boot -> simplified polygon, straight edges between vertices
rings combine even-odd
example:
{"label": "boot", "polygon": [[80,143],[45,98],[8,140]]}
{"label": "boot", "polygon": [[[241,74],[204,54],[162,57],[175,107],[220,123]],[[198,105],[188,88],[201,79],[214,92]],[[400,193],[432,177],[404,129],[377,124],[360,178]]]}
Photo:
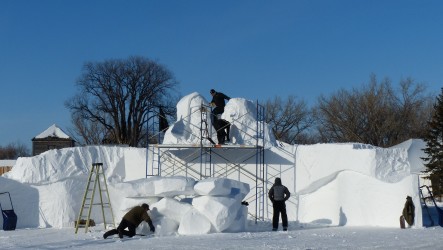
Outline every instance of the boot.
{"label": "boot", "polygon": [[104,233],[106,234],[103,234],[103,238],[105,239],[110,236],[115,234],[119,232],[115,229],[113,229],[111,230]]}
{"label": "boot", "polygon": [[110,235],[109,232],[107,232],[103,234],[103,238],[105,239]]}

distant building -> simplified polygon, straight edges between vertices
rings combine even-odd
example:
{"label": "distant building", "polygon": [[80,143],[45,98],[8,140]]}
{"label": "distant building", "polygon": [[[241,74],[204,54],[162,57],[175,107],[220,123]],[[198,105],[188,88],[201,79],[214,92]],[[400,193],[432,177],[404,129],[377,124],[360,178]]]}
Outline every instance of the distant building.
{"label": "distant building", "polygon": [[69,147],[75,147],[75,141],[71,138],[61,129],[54,124],[32,139],[32,155],[34,156],[42,153],[49,150],[54,149],[59,149]]}

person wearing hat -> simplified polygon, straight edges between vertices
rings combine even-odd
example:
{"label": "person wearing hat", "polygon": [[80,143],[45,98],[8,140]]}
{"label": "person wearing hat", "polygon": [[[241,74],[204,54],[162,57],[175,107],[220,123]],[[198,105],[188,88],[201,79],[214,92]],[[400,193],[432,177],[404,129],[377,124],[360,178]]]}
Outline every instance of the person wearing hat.
{"label": "person wearing hat", "polygon": [[[118,234],[119,238],[123,238],[123,234],[129,237],[133,237],[136,233],[136,229],[141,222],[144,221],[148,223],[150,228],[151,232],[155,232],[155,228],[147,212],[149,209],[149,205],[144,202],[141,206],[137,206],[133,208],[128,212],[124,215],[117,229],[113,229],[106,232],[103,236],[104,239],[114,234]],[[128,228],[129,231],[124,230]]]}
{"label": "person wearing hat", "polygon": [[211,88],[210,93],[212,97],[213,97],[210,103],[211,106],[214,107],[212,111],[211,120],[217,132],[217,137],[219,145],[220,144],[224,144],[225,140],[229,140],[229,129],[230,123],[225,120],[221,119],[220,115],[224,112],[225,104],[225,100],[230,100],[230,97],[229,97],[224,94],[220,92],[218,92]]}
{"label": "person wearing hat", "polygon": [[288,223],[285,201],[289,199],[290,195],[290,193],[286,186],[282,185],[282,183],[281,179],[277,177],[275,180],[275,182],[268,192],[268,196],[271,201],[273,205],[273,219],[272,223],[273,227],[272,231],[277,231],[278,227],[280,214],[281,214],[283,227],[283,231],[287,231]]}

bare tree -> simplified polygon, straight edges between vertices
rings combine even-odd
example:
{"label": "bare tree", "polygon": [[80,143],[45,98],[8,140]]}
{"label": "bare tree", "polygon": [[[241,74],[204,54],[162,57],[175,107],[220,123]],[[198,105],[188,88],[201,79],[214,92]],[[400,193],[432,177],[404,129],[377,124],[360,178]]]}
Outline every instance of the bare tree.
{"label": "bare tree", "polygon": [[266,121],[272,128],[275,137],[279,140],[290,144],[299,143],[307,143],[309,137],[306,132],[313,126],[313,120],[309,109],[304,101],[299,101],[293,96],[288,96],[286,100],[282,100],[280,97],[276,97],[272,100],[268,100],[265,105],[266,109]]}
{"label": "bare tree", "polygon": [[[125,60],[109,60],[99,63],[88,63],[84,65],[83,73],[77,82],[79,93],[65,103],[66,107],[71,110],[74,124],[79,135],[84,139],[85,143],[96,143],[100,140],[108,140],[118,144],[126,144],[132,146],[139,146],[145,136],[146,130],[143,125],[153,117],[152,110],[156,107],[168,107],[167,111],[172,112],[171,104],[173,100],[172,93],[177,84],[171,72],[162,65],[145,57],[131,57]],[[93,133],[97,133],[94,138]]]}
{"label": "bare tree", "polygon": [[319,98],[318,103],[314,113],[318,127],[318,132],[323,142],[358,142],[371,144],[376,146],[387,147],[397,144],[411,138],[417,138],[423,135],[426,126],[426,122],[430,116],[431,110],[432,97],[424,94],[425,88],[423,84],[416,83],[410,78],[401,81],[399,90],[396,92],[391,85],[391,81],[387,78],[378,84],[375,75],[371,75],[370,82],[361,89],[354,89],[350,91],[342,89],[328,98],[323,96]]}
{"label": "bare tree", "polygon": [[109,137],[109,134],[104,126],[100,123],[96,122],[91,122],[90,120],[84,119],[80,114],[76,113],[71,116],[73,127],[68,129],[69,133],[73,135],[73,139],[80,145],[97,145],[102,144],[108,142],[106,141]]}
{"label": "bare tree", "polygon": [[0,146],[0,160],[8,159],[9,160],[16,159],[19,157],[25,157],[30,156],[30,152],[28,148],[23,144],[19,143],[11,143],[4,147]]}

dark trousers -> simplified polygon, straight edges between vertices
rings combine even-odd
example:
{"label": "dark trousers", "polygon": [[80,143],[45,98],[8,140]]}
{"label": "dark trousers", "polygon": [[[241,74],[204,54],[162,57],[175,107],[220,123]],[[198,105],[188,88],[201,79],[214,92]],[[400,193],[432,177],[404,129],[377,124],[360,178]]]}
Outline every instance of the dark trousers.
{"label": "dark trousers", "polygon": [[229,131],[230,123],[227,121],[220,118],[218,118],[219,113],[212,113],[211,117],[211,121],[216,131],[217,135],[217,139],[219,144],[223,144],[226,140],[229,140]]}
{"label": "dark trousers", "polygon": [[[117,228],[118,229],[109,230],[111,231],[106,232],[107,237],[108,236],[112,235],[117,234],[120,232],[123,234],[121,235],[125,235],[129,237],[133,237],[136,233],[136,226],[131,223],[125,219],[122,219],[122,220]],[[127,227],[129,231],[123,230]]]}
{"label": "dark trousers", "polygon": [[274,201],[273,206],[273,229],[277,229],[278,227],[280,214],[281,214],[282,220],[283,228],[287,228],[288,226],[287,212],[286,211],[285,201]]}

